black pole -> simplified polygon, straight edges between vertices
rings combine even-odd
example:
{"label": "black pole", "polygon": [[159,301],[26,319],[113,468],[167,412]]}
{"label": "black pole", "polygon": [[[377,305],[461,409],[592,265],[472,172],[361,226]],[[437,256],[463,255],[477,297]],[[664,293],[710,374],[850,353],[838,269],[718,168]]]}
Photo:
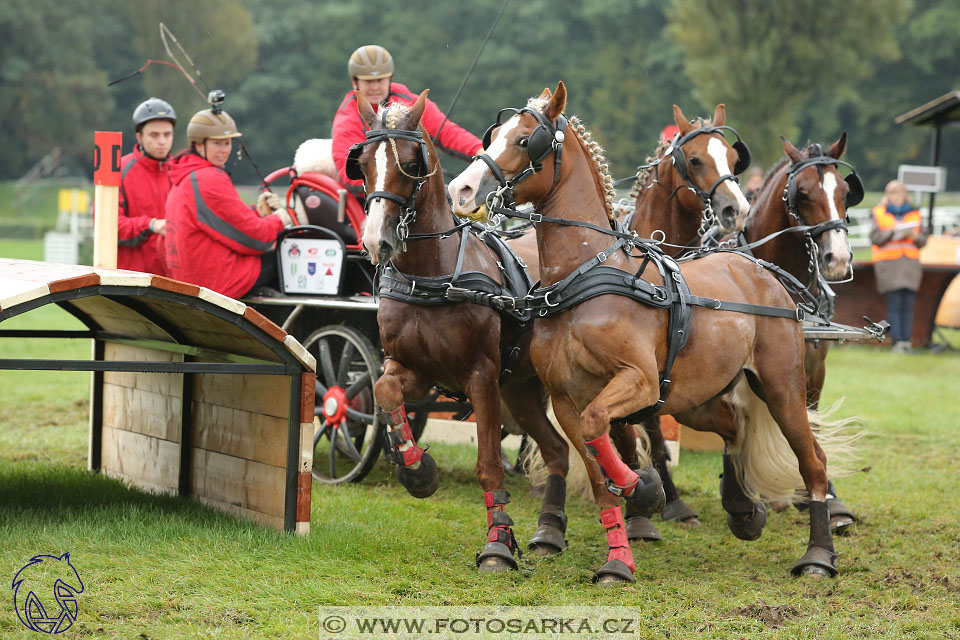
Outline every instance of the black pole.
{"label": "black pole", "polygon": [[[939,160],[941,136],[942,121],[938,119],[935,121],[931,144],[931,165],[935,167],[939,166]],[[935,199],[936,193],[931,191],[929,201],[929,207],[927,225],[928,234],[932,235],[934,226],[933,221]]]}

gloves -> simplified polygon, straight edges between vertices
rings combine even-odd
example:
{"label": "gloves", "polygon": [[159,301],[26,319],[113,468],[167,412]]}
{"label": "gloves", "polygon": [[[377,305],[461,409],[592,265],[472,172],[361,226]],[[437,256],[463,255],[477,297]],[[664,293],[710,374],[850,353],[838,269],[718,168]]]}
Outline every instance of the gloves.
{"label": "gloves", "polygon": [[283,207],[283,203],[279,196],[267,190],[260,193],[256,207],[258,212],[261,217],[272,214],[275,210]]}
{"label": "gloves", "polygon": [[292,219],[286,208],[282,207],[276,209],[272,211],[272,215],[278,216],[283,222],[284,227],[288,227],[292,226]]}

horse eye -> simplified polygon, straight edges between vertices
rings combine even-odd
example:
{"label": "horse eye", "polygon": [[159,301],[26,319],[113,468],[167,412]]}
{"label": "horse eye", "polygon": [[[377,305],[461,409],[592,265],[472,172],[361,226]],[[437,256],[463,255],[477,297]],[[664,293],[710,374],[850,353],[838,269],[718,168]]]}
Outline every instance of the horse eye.
{"label": "horse eye", "polygon": [[409,174],[413,174],[418,168],[418,162],[407,162],[402,165],[402,169]]}
{"label": "horse eye", "polygon": [[808,201],[810,200],[809,196],[807,193],[803,191],[798,189],[796,193],[797,197],[799,200]]}
{"label": "horse eye", "polygon": [[522,137],[517,141],[517,145],[521,147],[522,148],[526,148],[528,145],[528,137]]}
{"label": "horse eye", "polygon": [[694,166],[698,166],[701,164],[701,160],[697,157],[695,156],[691,156],[690,160],[690,164]]}

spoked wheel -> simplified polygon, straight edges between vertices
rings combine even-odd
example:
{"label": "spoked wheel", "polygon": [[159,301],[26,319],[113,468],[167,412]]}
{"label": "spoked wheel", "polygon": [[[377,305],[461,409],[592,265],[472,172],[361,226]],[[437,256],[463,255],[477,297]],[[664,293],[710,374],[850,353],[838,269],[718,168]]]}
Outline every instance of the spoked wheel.
{"label": "spoked wheel", "polygon": [[315,330],[303,344],[317,359],[314,450],[312,476],[319,482],[336,484],[361,481],[375,464],[383,446],[384,432],[377,417],[377,408],[373,393],[373,385],[382,371],[382,362],[369,340],[356,330],[346,326],[332,325]]}

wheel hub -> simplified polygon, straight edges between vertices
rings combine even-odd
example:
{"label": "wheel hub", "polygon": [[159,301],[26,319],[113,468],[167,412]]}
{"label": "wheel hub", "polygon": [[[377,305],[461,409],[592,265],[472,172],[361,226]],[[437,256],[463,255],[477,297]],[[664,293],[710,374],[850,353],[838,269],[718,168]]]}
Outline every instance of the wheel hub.
{"label": "wheel hub", "polygon": [[340,425],[346,418],[347,412],[347,408],[349,404],[344,389],[338,386],[334,386],[329,388],[328,392],[324,395],[322,402],[322,411],[328,423],[332,425]]}

